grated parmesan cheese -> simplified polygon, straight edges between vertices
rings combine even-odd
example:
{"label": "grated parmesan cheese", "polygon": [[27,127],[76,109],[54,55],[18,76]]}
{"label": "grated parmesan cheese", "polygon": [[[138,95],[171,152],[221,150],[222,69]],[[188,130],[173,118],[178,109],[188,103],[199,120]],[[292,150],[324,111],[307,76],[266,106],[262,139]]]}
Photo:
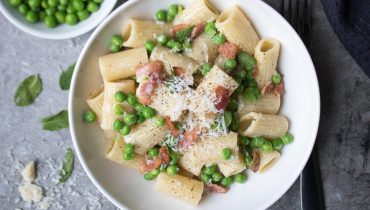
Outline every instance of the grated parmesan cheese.
{"label": "grated parmesan cheese", "polygon": [[19,187],[19,191],[23,200],[29,202],[37,202],[41,200],[43,196],[42,195],[42,188],[39,186],[34,184],[28,183],[25,184]]}

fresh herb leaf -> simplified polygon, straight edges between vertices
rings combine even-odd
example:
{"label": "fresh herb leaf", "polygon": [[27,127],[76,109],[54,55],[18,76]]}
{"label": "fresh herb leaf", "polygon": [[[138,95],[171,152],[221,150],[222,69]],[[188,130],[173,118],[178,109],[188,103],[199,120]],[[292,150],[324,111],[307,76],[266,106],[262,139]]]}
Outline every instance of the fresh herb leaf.
{"label": "fresh herb leaf", "polygon": [[72,173],[74,168],[74,154],[72,149],[70,148],[68,148],[67,152],[64,157],[63,162],[62,168],[60,172],[59,184],[62,183],[63,183],[68,180]]}
{"label": "fresh herb leaf", "polygon": [[188,27],[190,28],[185,28],[180,30],[176,32],[175,36],[175,40],[179,42],[184,43],[186,40],[187,39],[191,36],[191,33],[193,29],[193,27]]}
{"label": "fresh herb leaf", "polygon": [[68,115],[68,111],[67,110],[63,110],[55,115],[48,117],[42,119],[42,123],[44,131],[45,130],[54,131],[69,127]]}
{"label": "fresh herb leaf", "polygon": [[60,76],[59,82],[60,86],[61,89],[64,90],[69,90],[72,77],[75,66],[75,64],[70,65],[67,69],[68,70],[63,71],[61,75]]}
{"label": "fresh herb leaf", "polygon": [[252,71],[254,68],[256,63],[256,59],[252,56],[245,52],[239,52],[237,56],[237,60],[238,64],[239,64],[248,71]]}
{"label": "fresh herb leaf", "polygon": [[14,98],[15,104],[18,106],[27,106],[33,103],[40,93],[41,93],[42,89],[42,83],[41,78],[37,75],[31,75],[22,81],[22,82],[17,89]]}

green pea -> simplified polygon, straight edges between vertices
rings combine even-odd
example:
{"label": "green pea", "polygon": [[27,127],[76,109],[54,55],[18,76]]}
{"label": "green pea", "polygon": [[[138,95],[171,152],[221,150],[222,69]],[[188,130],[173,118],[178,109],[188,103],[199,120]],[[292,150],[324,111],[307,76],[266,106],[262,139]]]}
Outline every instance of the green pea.
{"label": "green pea", "polygon": [[165,122],[165,121],[162,117],[158,117],[160,118],[156,119],[156,123],[157,127],[160,127],[164,126]]}
{"label": "green pea", "polygon": [[48,5],[51,7],[55,7],[59,4],[59,0],[48,0]]}
{"label": "green pea", "polygon": [[282,141],[284,145],[289,144],[293,142],[294,138],[291,134],[287,133],[285,135],[281,137]]}
{"label": "green pea", "polygon": [[233,132],[237,132],[240,126],[237,113],[235,112],[233,112],[232,115],[232,122],[230,126],[229,125],[230,130],[235,131]]}
{"label": "green pea", "polygon": [[121,50],[121,46],[119,45],[115,45],[111,43],[109,46],[110,51],[113,53],[119,52]]}
{"label": "green pea", "polygon": [[134,153],[135,147],[135,145],[130,143],[128,143],[124,145],[124,149],[123,152],[126,153]]}
{"label": "green pea", "polygon": [[142,110],[143,115],[146,119],[150,119],[150,118],[154,117],[155,113],[156,113],[155,110],[149,107],[147,107],[143,108],[143,112]]}
{"label": "green pea", "polygon": [[125,114],[123,118],[125,123],[128,125],[130,125],[136,123],[137,119],[137,116],[134,114]]}
{"label": "green pea", "polygon": [[224,64],[224,68],[228,70],[231,70],[235,68],[237,64],[236,60],[234,59],[227,59]]}
{"label": "green pea", "polygon": [[157,37],[158,44],[159,43],[163,45],[167,43],[168,41],[168,37],[165,35],[163,34]]}
{"label": "green pea", "polygon": [[28,0],[28,5],[29,5],[31,9],[35,9],[39,7],[40,5],[41,7],[41,0]]}
{"label": "green pea", "polygon": [[225,41],[226,39],[224,35],[222,34],[216,34],[212,39],[213,43],[214,43],[218,45],[222,45]]}
{"label": "green pea", "polygon": [[44,10],[45,9],[49,8],[49,6],[47,2],[47,0],[42,0],[41,2],[41,6]]}
{"label": "green pea", "polygon": [[182,49],[182,44],[180,42],[176,42],[173,44],[172,51],[176,52],[180,52]]}
{"label": "green pea", "polygon": [[277,85],[278,84],[281,82],[281,77],[279,73],[277,73],[272,76],[272,80],[273,84]]}
{"label": "green pea", "polygon": [[183,49],[191,49],[192,47],[191,41],[192,40],[188,39],[183,43],[182,44]]}
{"label": "green pea", "polygon": [[230,186],[234,181],[233,177],[231,176],[227,177],[225,177],[221,180],[221,184],[225,186]]}
{"label": "green pea", "polygon": [[22,0],[10,0],[8,1],[10,5],[15,7],[20,5],[22,2]]}
{"label": "green pea", "polygon": [[66,13],[61,11],[57,11],[55,14],[55,17],[58,23],[65,23],[66,15]]}
{"label": "green pea", "polygon": [[206,34],[211,37],[213,37],[217,32],[216,25],[215,27],[215,22],[209,22],[205,25],[205,29],[204,29]]}
{"label": "green pea", "polygon": [[70,14],[76,13],[76,11],[71,4],[69,4],[66,9],[67,13]]}
{"label": "green pea", "polygon": [[22,5],[19,5],[18,10],[21,14],[26,15],[29,10],[29,9],[28,5],[24,4],[20,4]]}
{"label": "green pea", "polygon": [[154,147],[150,149],[149,148],[148,155],[151,157],[155,157],[159,155],[159,149],[155,147]]}
{"label": "green pea", "polygon": [[255,137],[252,139],[251,146],[257,148],[261,147],[265,142],[265,139],[261,136],[257,137]]}
{"label": "green pea", "polygon": [[265,143],[261,146],[263,147],[261,147],[263,151],[269,152],[273,150],[272,143],[269,141],[265,141]]}
{"label": "green pea", "polygon": [[90,1],[87,6],[87,10],[90,12],[95,12],[99,10],[99,5],[97,3]]}
{"label": "green pea", "polygon": [[147,172],[148,173],[144,174],[144,179],[148,181],[152,180],[156,178],[157,177],[152,174],[153,173]]}
{"label": "green pea", "polygon": [[231,159],[232,155],[232,153],[231,149],[227,148],[224,148],[222,151],[222,157],[224,160],[228,160]]}
{"label": "green pea", "polygon": [[83,119],[85,123],[92,123],[96,120],[96,116],[95,112],[94,112],[90,110],[89,111],[85,111],[83,114]]}
{"label": "green pea", "polygon": [[105,0],[95,0],[93,1],[99,4],[103,2]]}
{"label": "green pea", "polygon": [[137,118],[137,123],[140,124],[144,122],[145,120],[145,116],[144,118],[143,113],[139,112],[137,114],[136,112]]}
{"label": "green pea", "polygon": [[49,15],[47,15],[44,20],[44,24],[49,28],[53,28],[56,27],[57,23],[57,19],[53,16]]}
{"label": "green pea", "polygon": [[123,43],[123,37],[122,39],[121,35],[117,34],[115,35],[113,35],[111,39],[111,43],[115,45],[120,45],[120,47]]}
{"label": "green pea", "polygon": [[203,168],[202,173],[206,174],[207,175],[211,175],[216,172],[217,168],[217,165],[213,164],[211,165],[207,167],[207,166]]}
{"label": "green pea", "polygon": [[122,115],[124,112],[123,108],[121,104],[117,104],[113,106],[114,110],[114,113],[117,115]]}
{"label": "green pea", "polygon": [[174,39],[169,39],[167,43],[166,42],[166,47],[171,48],[173,48],[176,42]]}
{"label": "green pea", "polygon": [[168,14],[171,15],[176,16],[178,13],[178,5],[176,4],[174,4],[170,6],[168,10]]}
{"label": "green pea", "polygon": [[167,12],[164,10],[161,10],[157,11],[155,15],[156,19],[156,20],[160,21],[164,21],[166,20]]}
{"label": "green pea", "polygon": [[160,173],[161,172],[159,168],[157,168],[155,169],[150,171],[150,172],[153,176],[157,177]]}
{"label": "green pea", "polygon": [[83,10],[85,6],[83,1],[81,0],[73,0],[72,3],[73,8],[77,11],[81,11]]}
{"label": "green pea", "polygon": [[42,21],[44,21],[46,16],[46,13],[44,11],[40,11],[39,14],[39,19]]}
{"label": "green pea", "polygon": [[28,11],[26,15],[26,20],[29,22],[34,23],[38,21],[38,16],[37,12],[32,11]]}
{"label": "green pea", "polygon": [[58,11],[62,11],[65,12],[67,7],[64,5],[58,5],[57,8]]}
{"label": "green pea", "polygon": [[133,153],[123,153],[123,159],[126,160],[130,160],[134,159],[135,154]]}
{"label": "green pea", "polygon": [[237,111],[238,107],[238,100],[234,98],[231,98],[227,107],[228,110],[233,111]]}
{"label": "green pea", "polygon": [[178,7],[178,14],[182,13],[182,12],[184,8],[184,6],[179,4]]}
{"label": "green pea", "polygon": [[224,114],[224,120],[226,127],[229,127],[231,125],[232,121],[232,113],[229,111],[225,111]]}
{"label": "green pea", "polygon": [[234,178],[235,182],[240,183],[245,183],[247,179],[246,174],[242,172],[237,174],[234,176]]}
{"label": "green pea", "polygon": [[124,122],[120,121],[122,120],[116,119],[113,124],[113,129],[118,131],[123,128],[124,124]]}
{"label": "green pea", "polygon": [[279,138],[275,139],[272,140],[272,145],[274,150],[278,150],[282,149],[283,145],[283,143],[281,139]]}
{"label": "green pea", "polygon": [[145,42],[145,48],[150,52],[152,52],[155,47],[155,45],[156,45],[153,41],[149,40]]}
{"label": "green pea", "polygon": [[83,11],[79,11],[78,10],[77,15],[80,21],[82,21],[88,19],[90,15],[89,11],[85,10],[81,10]]}
{"label": "green pea", "polygon": [[50,7],[46,9],[45,10],[46,14],[49,16],[51,16],[55,14],[56,12],[56,8],[54,7]]}
{"label": "green pea", "polygon": [[121,91],[117,91],[114,96],[116,101],[121,103],[125,101],[127,98],[126,94],[125,93]]}
{"label": "green pea", "polygon": [[240,84],[236,90],[235,91],[236,93],[241,94],[245,91],[245,87],[244,84]]}
{"label": "green pea", "polygon": [[168,14],[166,18],[166,22],[170,23],[174,21],[173,20],[175,19],[175,16]]}
{"label": "green pea", "polygon": [[137,98],[135,95],[136,94],[129,93],[127,96],[127,103],[132,106],[134,106],[138,103]]}
{"label": "green pea", "polygon": [[211,175],[213,183],[214,182],[218,182],[222,180],[223,176],[220,172],[216,172]]}
{"label": "green pea", "polygon": [[176,175],[179,169],[174,165],[170,165],[169,167],[168,165],[166,172],[167,170],[167,174],[171,176]]}
{"label": "green pea", "polygon": [[170,165],[176,165],[180,157],[180,155],[178,153],[174,152],[171,151],[170,154],[171,160],[170,161]]}
{"label": "green pea", "polygon": [[66,23],[69,25],[76,25],[78,20],[77,15],[73,14],[67,14],[66,19]]}
{"label": "green pea", "polygon": [[239,136],[239,140],[240,144],[241,144],[245,146],[249,145],[249,138],[245,136]]}
{"label": "green pea", "polygon": [[139,103],[137,103],[136,105],[135,103],[134,109],[140,112],[142,111],[145,106]]}
{"label": "green pea", "polygon": [[211,183],[212,179],[210,175],[203,174],[202,173],[200,177],[201,181],[203,181],[205,183]]}
{"label": "green pea", "polygon": [[131,127],[128,125],[124,125],[122,129],[120,131],[121,134],[125,136],[126,135],[128,135],[131,131]]}
{"label": "green pea", "polygon": [[202,75],[206,75],[211,69],[212,68],[211,64],[207,63],[203,64],[202,64],[200,68],[200,70],[202,74]]}
{"label": "green pea", "polygon": [[64,6],[66,6],[68,4],[69,0],[59,0],[60,4]]}
{"label": "green pea", "polygon": [[237,70],[237,76],[242,79],[245,79],[247,76],[247,72],[243,70],[239,70],[238,72]]}

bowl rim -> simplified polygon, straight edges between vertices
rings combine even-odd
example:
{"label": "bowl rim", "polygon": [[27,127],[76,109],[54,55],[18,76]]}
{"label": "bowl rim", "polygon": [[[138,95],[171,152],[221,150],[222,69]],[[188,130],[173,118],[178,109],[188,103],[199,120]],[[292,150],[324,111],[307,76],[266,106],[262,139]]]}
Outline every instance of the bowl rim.
{"label": "bowl rim", "polygon": [[[120,202],[110,195],[94,176],[90,170],[84,158],[78,145],[77,139],[75,131],[73,117],[75,114],[73,108],[73,103],[74,93],[77,77],[80,71],[82,61],[86,54],[92,43],[103,28],[114,18],[128,7],[141,1],[142,0],[128,0],[116,9],[97,27],[89,38],[81,52],[75,67],[75,70],[72,77],[71,86],[69,94],[68,105],[69,115],[70,131],[74,147],[78,158],[84,170],[89,178],[102,194],[117,207],[123,209],[129,209],[126,205]],[[289,28],[294,35],[294,41],[302,48],[310,68],[313,70],[314,82],[312,91],[316,97],[317,103],[317,112],[314,117],[315,121],[314,129],[312,135],[313,139],[308,147],[300,167],[295,172],[293,177],[296,177],[288,181],[286,185],[276,192],[275,195],[262,205],[261,204],[261,209],[266,209],[272,205],[288,191],[298,178],[306,164],[311,154],[316,141],[319,125],[321,109],[321,103],[318,79],[312,59],[305,45],[297,33],[293,28],[279,13],[266,3],[262,1],[252,1],[256,4],[264,8],[263,9],[277,17],[282,24]]]}
{"label": "bowl rim", "polygon": [[106,2],[110,3],[109,7],[104,11],[106,12],[99,17],[96,22],[87,27],[77,28],[74,30],[54,34],[47,31],[42,31],[34,28],[23,23],[15,18],[12,13],[8,11],[4,5],[6,2],[1,1],[0,4],[0,11],[9,22],[10,22],[18,28],[23,31],[27,33],[36,37],[52,40],[60,40],[73,38],[84,34],[90,31],[99,25],[110,13],[113,9],[116,4],[117,0],[110,0]]}

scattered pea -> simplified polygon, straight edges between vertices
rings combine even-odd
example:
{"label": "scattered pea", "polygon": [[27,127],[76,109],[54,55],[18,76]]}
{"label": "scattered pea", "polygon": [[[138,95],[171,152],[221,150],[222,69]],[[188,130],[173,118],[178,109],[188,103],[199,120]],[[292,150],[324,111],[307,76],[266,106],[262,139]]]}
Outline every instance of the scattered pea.
{"label": "scattered pea", "polygon": [[176,175],[179,169],[178,170],[177,166],[173,165],[169,165],[171,166],[168,166],[166,172],[167,170],[167,174],[172,175],[170,176]]}
{"label": "scattered pea", "polygon": [[130,143],[126,143],[128,144],[125,144],[124,149],[124,153],[134,153],[135,147],[135,145]]}
{"label": "scattered pea", "polygon": [[200,68],[200,70],[202,74],[202,75],[206,75],[211,69],[212,68],[211,64],[207,63],[203,64],[202,64]]}
{"label": "scattered pea", "polygon": [[221,180],[221,184],[225,186],[230,186],[234,181],[233,177],[231,176],[227,177],[225,177]]}
{"label": "scattered pea", "polygon": [[281,77],[279,73],[277,73],[272,76],[272,80],[273,84],[277,85],[278,84],[281,82]]}
{"label": "scattered pea", "polygon": [[[55,14],[55,17],[58,23],[65,23],[66,16],[65,12],[61,11],[57,11]],[[45,23],[47,26],[46,22]],[[50,17],[49,15],[48,17]]]}
{"label": "scattered pea", "polygon": [[17,6],[21,4],[22,2],[22,0],[9,0],[9,4],[12,6]]}
{"label": "scattered pea", "polygon": [[74,14],[67,14],[66,17],[66,24],[71,25],[76,25],[78,20],[77,16]]}
{"label": "scattered pea", "polygon": [[112,44],[110,44],[109,47],[111,52],[114,53],[119,52],[121,50],[121,46]]}
{"label": "scattered pea", "polygon": [[145,118],[141,112],[137,112],[139,113],[136,113],[137,117],[137,123],[140,124],[144,122],[145,120]]}
{"label": "scattered pea", "polygon": [[245,183],[247,179],[246,174],[242,172],[237,174],[234,176],[234,178],[235,182],[240,183]]}
{"label": "scattered pea", "polygon": [[155,43],[153,41],[149,40],[145,42],[145,48],[150,52],[152,52],[155,47]]}
{"label": "scattered pea", "polygon": [[155,113],[155,110],[149,107],[144,107],[142,112],[144,117],[147,119],[149,119],[153,117],[154,117]]}
{"label": "scattered pea", "polygon": [[293,142],[294,138],[291,134],[287,133],[285,135],[281,137],[282,141],[284,145],[289,144]]}
{"label": "scattered pea", "polygon": [[113,35],[111,39],[111,42],[112,44],[121,46],[123,43],[123,37],[122,39],[121,35],[117,34],[115,35]]}
{"label": "scattered pea", "polygon": [[121,103],[125,101],[127,98],[126,94],[125,93],[121,91],[117,91],[114,96],[116,101]]}
{"label": "scattered pea", "polygon": [[205,183],[210,183],[212,181],[212,177],[209,175],[203,174],[202,173],[200,177],[201,181],[203,181]]}
{"label": "scattered pea", "polygon": [[272,145],[274,150],[280,150],[283,146],[284,145],[282,140],[279,138],[275,139],[272,140]]}
{"label": "scattered pea", "polygon": [[49,28],[53,28],[56,27],[57,23],[57,19],[53,16],[49,15],[47,15],[44,20],[44,24]]}
{"label": "scattered pea", "polygon": [[216,172],[211,175],[212,179],[212,181],[216,182],[220,182],[218,181],[222,180],[223,176],[220,172]]}
{"label": "scattered pea", "polygon": [[125,136],[126,135],[128,135],[131,131],[131,127],[128,125],[124,125],[122,129],[120,131],[121,134]]}
{"label": "scattered pea", "polygon": [[165,35],[163,34],[157,37],[158,44],[159,43],[163,45],[167,43],[168,41],[168,37]]}
{"label": "scattered pea", "polygon": [[84,122],[89,123],[91,123],[95,121],[96,119],[96,115],[93,111],[89,110],[90,111],[85,111],[83,115],[83,118]]}
{"label": "scattered pea", "polygon": [[122,108],[121,104],[116,104],[114,107],[114,113],[118,115],[122,115],[124,113],[123,106]]}
{"label": "scattered pea", "polygon": [[235,59],[227,59],[224,64],[224,68],[228,70],[231,70],[235,68],[237,64]]}
{"label": "scattered pea", "polygon": [[94,12],[98,11],[99,7],[99,5],[97,3],[90,1],[87,6],[87,10],[90,12]]}
{"label": "scattered pea", "polygon": [[178,5],[176,4],[174,4],[170,6],[168,10],[168,14],[171,15],[176,16],[178,13]]}
{"label": "scattered pea", "polygon": [[124,124],[124,122],[120,121],[122,120],[116,119],[113,124],[113,129],[118,131],[123,128]]}
{"label": "scattered pea", "polygon": [[137,100],[137,96],[136,98],[135,94],[129,93],[127,96],[127,103],[132,106],[134,106],[138,103]]}
{"label": "scattered pea", "polygon": [[38,16],[37,12],[33,11],[28,11],[26,15],[26,20],[29,22],[34,23],[38,21]]}
{"label": "scattered pea", "polygon": [[216,34],[212,39],[213,42],[218,45],[222,45],[225,41],[226,38],[225,37],[223,34]]}
{"label": "scattered pea", "polygon": [[21,14],[26,15],[29,10],[29,9],[28,5],[24,4],[20,4],[22,5],[19,5],[18,10]]}
{"label": "scattered pea", "polygon": [[252,144],[251,142],[252,147],[256,147],[257,148],[261,147],[265,142],[265,139],[263,137],[259,136],[260,137],[254,137],[252,140]]}
{"label": "scattered pea", "polygon": [[207,167],[206,165],[203,169],[202,172],[203,173],[207,175],[211,175],[216,172],[217,168],[217,165],[213,164]]}
{"label": "scattered pea", "polygon": [[155,14],[156,20],[161,21],[166,21],[167,12],[164,10],[160,10]]}
{"label": "scattered pea", "polygon": [[80,21],[82,21],[88,19],[88,18],[90,15],[89,11],[85,10],[81,10],[83,11],[79,11],[78,10],[77,15]]}
{"label": "scattered pea", "polygon": [[151,157],[155,157],[159,155],[159,149],[155,147],[154,147],[150,149],[149,148],[148,155]]}
{"label": "scattered pea", "polygon": [[224,148],[222,151],[222,156],[224,160],[228,160],[231,159],[232,155],[232,153],[231,149],[227,148]]}

